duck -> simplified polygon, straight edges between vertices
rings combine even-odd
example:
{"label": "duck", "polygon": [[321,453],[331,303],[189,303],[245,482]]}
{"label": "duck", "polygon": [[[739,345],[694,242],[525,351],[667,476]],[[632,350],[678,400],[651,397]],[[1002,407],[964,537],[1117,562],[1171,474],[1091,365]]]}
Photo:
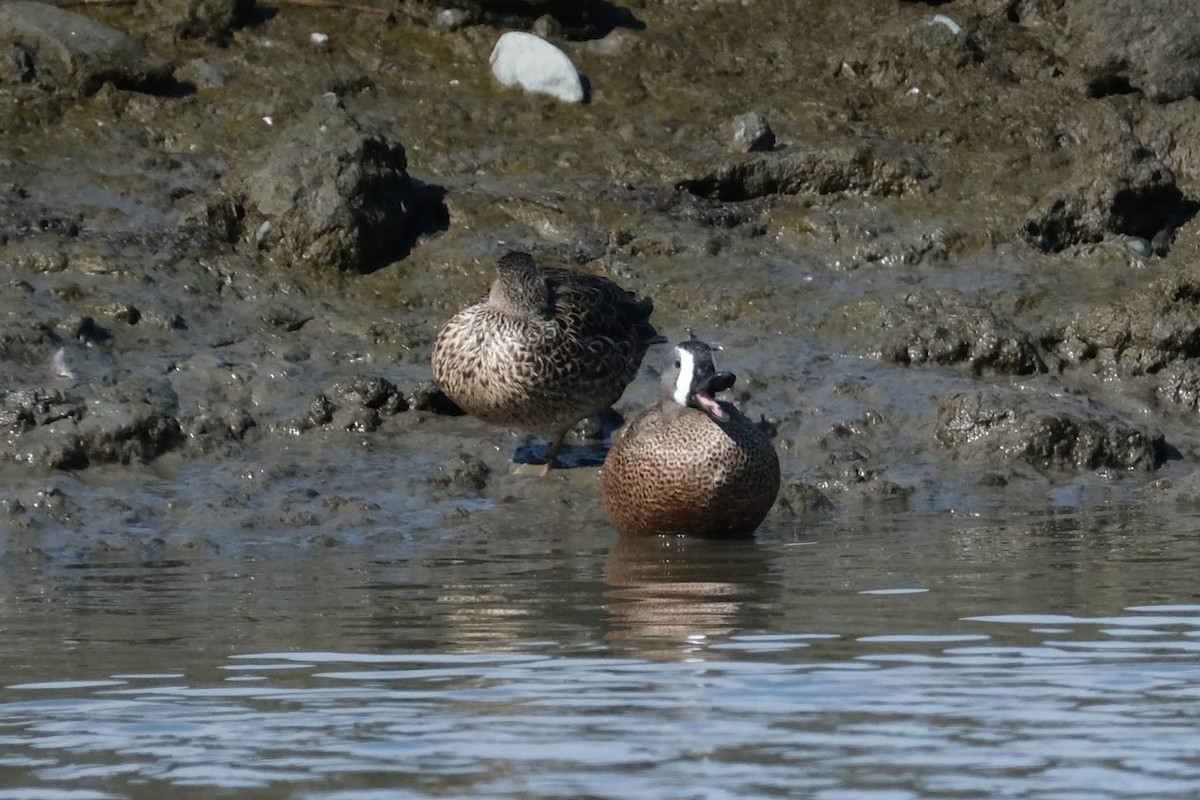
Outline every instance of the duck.
{"label": "duck", "polygon": [[750,536],[758,528],[774,504],[780,485],[780,461],[768,434],[731,404],[715,397],[735,384],[736,374],[716,370],[711,345],[694,338],[676,345],[663,375],[659,400],[626,425],[607,455],[601,473],[602,504],[612,524],[622,536],[687,535],[713,538],[740,538]]}
{"label": "duck", "polygon": [[563,267],[539,267],[529,252],[509,251],[496,262],[496,276],[485,299],[458,312],[440,330],[431,353],[434,376],[443,392],[465,412],[490,423],[543,433],[549,441],[544,464],[522,464],[513,471],[545,475],[555,466],[566,434],[583,419],[615,404],[638,372],[650,345],[664,341],[650,321],[654,301],[623,288],[606,277]]}

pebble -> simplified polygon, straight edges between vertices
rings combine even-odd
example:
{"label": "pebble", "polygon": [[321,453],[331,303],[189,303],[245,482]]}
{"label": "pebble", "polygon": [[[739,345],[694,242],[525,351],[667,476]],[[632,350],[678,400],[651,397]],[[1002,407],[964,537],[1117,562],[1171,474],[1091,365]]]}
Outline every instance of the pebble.
{"label": "pebble", "polygon": [[567,55],[552,44],[534,35],[523,32],[507,32],[499,38],[490,56],[493,74],[503,85],[511,87],[518,86],[530,92],[547,94],[565,102],[580,103],[584,98],[584,91],[581,77]]}
{"label": "pebble", "polygon": [[774,148],[776,140],[774,134],[765,118],[761,114],[750,112],[736,117],[733,122],[732,146],[736,150],[743,152],[750,152],[769,151]]}
{"label": "pebble", "polygon": [[444,8],[436,15],[436,23],[438,27],[446,31],[455,31],[471,23],[472,19],[472,14],[468,10],[461,8]]}
{"label": "pebble", "polygon": [[201,58],[194,58],[180,69],[181,78],[191,81],[198,89],[222,87],[228,84],[231,78],[230,72],[224,67]]}

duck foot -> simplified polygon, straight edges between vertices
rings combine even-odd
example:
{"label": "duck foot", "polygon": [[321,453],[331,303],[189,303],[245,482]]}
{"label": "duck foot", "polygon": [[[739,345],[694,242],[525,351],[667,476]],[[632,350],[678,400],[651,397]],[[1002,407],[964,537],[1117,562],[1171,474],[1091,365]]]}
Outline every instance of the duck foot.
{"label": "duck foot", "polygon": [[518,464],[514,464],[511,470],[511,474],[524,475],[530,475],[538,477],[546,477],[550,472],[553,465],[549,462],[540,464],[524,463]]}

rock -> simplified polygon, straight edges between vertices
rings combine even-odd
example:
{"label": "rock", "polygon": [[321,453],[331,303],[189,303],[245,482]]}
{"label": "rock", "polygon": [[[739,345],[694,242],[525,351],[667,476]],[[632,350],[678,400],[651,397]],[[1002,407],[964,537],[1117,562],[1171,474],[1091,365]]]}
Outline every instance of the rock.
{"label": "rock", "polygon": [[10,435],[0,441],[0,458],[46,468],[63,469],[81,469],[96,464],[146,462],[177,446],[183,439],[178,421],[167,407],[171,405],[173,396],[168,388],[164,395],[161,387],[145,386],[144,391],[129,387],[103,391],[86,403],[61,391],[33,388],[10,393],[0,400],[0,424],[8,428]]}
{"label": "rock", "polygon": [[945,398],[939,405],[935,436],[939,442],[965,457],[1004,460],[1018,456],[1039,469],[1097,469],[1104,468],[1149,470],[1157,468],[1166,458],[1167,447],[1162,433],[1131,426],[1111,415],[1102,414],[1085,401],[1076,403],[1047,394],[1034,398],[1027,392],[984,389]]}
{"label": "rock", "polygon": [[884,196],[902,195],[912,191],[932,188],[931,174],[922,159],[904,149],[881,142],[818,148],[799,148],[780,153],[763,154],[722,166],[707,175],[682,181],[680,186],[696,195],[728,201],[737,201],[777,194],[828,194],[850,192]]}
{"label": "rock", "polygon": [[774,148],[776,139],[774,134],[767,121],[761,114],[751,112],[736,117],[733,122],[732,145],[735,150],[742,152],[770,151]]}
{"label": "rock", "polygon": [[453,488],[470,491],[480,491],[486,488],[491,469],[480,459],[468,453],[461,453],[440,464],[436,473],[427,479],[429,483],[445,488]]}
{"label": "rock", "polygon": [[[339,105],[322,101],[308,113],[289,126],[250,164],[261,165],[246,172],[237,172],[228,179],[246,206],[244,218],[223,220],[245,232],[271,231],[257,243],[280,263],[300,262],[319,267],[366,271],[403,256],[404,244],[411,237],[410,224],[417,196],[408,175],[404,148],[378,127],[362,122]],[[226,200],[218,200],[211,208],[229,206]]]}
{"label": "rock", "polygon": [[1191,270],[1180,269],[1153,281],[1146,287],[1110,304],[1098,306],[1081,313],[1068,325],[1053,334],[1054,348],[1068,363],[1078,365],[1094,359],[1112,365],[1124,376],[1152,375],[1175,363],[1200,357],[1200,275]]}
{"label": "rock", "polygon": [[442,391],[435,381],[427,379],[409,388],[407,393],[413,409],[448,416],[461,416],[466,413],[451,399]]}
{"label": "rock", "polygon": [[493,75],[505,86],[522,88],[529,92],[547,94],[565,102],[578,103],[584,101],[584,90],[581,77],[567,55],[550,43],[534,35],[518,31],[511,31],[501,36],[491,54],[490,59]]}
{"label": "rock", "polygon": [[171,68],[167,63],[148,53],[143,46],[126,34],[81,15],[46,4],[22,1],[0,4],[0,43],[19,48],[15,55],[23,64],[27,58],[28,78],[52,90],[80,96],[90,95],[108,81],[120,88],[151,92],[171,85]]}
{"label": "rock", "polygon": [[787,517],[827,516],[835,510],[833,502],[814,485],[798,481],[791,481],[782,485],[776,505],[773,513]]}
{"label": "rock", "polygon": [[[547,17],[555,20],[555,27],[575,39],[589,39],[603,35],[617,25],[633,25],[637,23],[629,11],[607,0],[456,0],[455,8],[466,12],[471,23],[477,20],[496,28],[529,29],[538,24],[538,20]],[[434,0],[439,6],[443,0]]]}
{"label": "rock", "polygon": [[392,415],[408,410],[409,406],[403,395],[393,383],[384,378],[365,376],[357,376],[352,378],[335,383],[326,391],[326,395],[339,407],[358,406],[379,410],[388,415]]}
{"label": "rock", "polygon": [[937,293],[927,298],[913,294],[900,303],[864,301],[847,310],[857,327],[873,340],[869,346],[871,353],[882,360],[911,365],[930,363],[945,364],[968,364],[975,374],[991,373],[1023,375],[1046,371],[1046,366],[1032,337],[990,309],[968,306],[962,297],[952,293]]}
{"label": "rock", "polygon": [[218,410],[207,410],[181,421],[180,426],[183,434],[191,444],[199,448],[200,452],[212,452],[218,447],[230,442],[241,442],[251,429],[256,427],[257,423],[246,409],[239,407],[232,407]]}
{"label": "rock", "polygon": [[1067,23],[1060,44],[1060,53],[1080,75],[1089,93],[1094,96],[1139,91],[1155,102],[1165,103],[1200,94],[1200,6],[1190,0],[1095,0],[1091,2],[1066,4]]}
{"label": "rock", "polygon": [[556,37],[563,35],[563,25],[555,18],[549,14],[543,14],[533,21],[530,31],[535,35],[544,38]]}
{"label": "rock", "polygon": [[1187,98],[1167,105],[1147,107],[1136,127],[1137,136],[1164,160],[1172,166],[1179,182],[1194,185],[1200,181],[1200,101],[1195,98]]}
{"label": "rock", "polygon": [[215,88],[224,86],[229,83],[231,76],[229,71],[223,67],[201,58],[195,58],[180,68],[179,77],[183,80],[190,81],[197,89]]}
{"label": "rock", "polygon": [[246,23],[255,5],[255,0],[158,0],[157,10],[165,20],[174,34],[182,38],[201,38],[213,41],[224,41],[228,39],[232,29]]}
{"label": "rock", "polygon": [[391,382],[383,378],[367,376],[357,376],[336,382],[315,398],[304,417],[295,424],[298,429],[306,430],[318,427],[329,426],[345,430],[372,431],[378,428],[384,416],[391,416],[408,410],[410,405],[398,388]]}
{"label": "rock", "polygon": [[445,8],[438,13],[435,20],[437,26],[442,29],[451,32],[455,31],[470,24],[474,21],[474,16],[469,9],[459,8]]}
{"label": "rock", "polygon": [[1088,170],[1085,176],[1054,192],[1037,207],[1029,212],[1021,232],[1025,239],[1042,252],[1056,252],[1078,244],[1099,242],[1109,233],[1143,238],[1155,242],[1162,256],[1168,248],[1174,229],[1194,213],[1196,202],[1186,197],[1176,184],[1173,171],[1153,153],[1141,147],[1134,146],[1122,152],[1108,154],[1108,164]]}

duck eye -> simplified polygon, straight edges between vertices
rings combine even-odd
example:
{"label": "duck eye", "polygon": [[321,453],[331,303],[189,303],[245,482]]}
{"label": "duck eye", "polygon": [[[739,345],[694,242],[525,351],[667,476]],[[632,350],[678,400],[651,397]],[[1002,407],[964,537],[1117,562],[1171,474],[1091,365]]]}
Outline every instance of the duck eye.
{"label": "duck eye", "polygon": [[674,363],[674,367],[676,368],[680,368],[681,364],[680,360],[676,359]]}

